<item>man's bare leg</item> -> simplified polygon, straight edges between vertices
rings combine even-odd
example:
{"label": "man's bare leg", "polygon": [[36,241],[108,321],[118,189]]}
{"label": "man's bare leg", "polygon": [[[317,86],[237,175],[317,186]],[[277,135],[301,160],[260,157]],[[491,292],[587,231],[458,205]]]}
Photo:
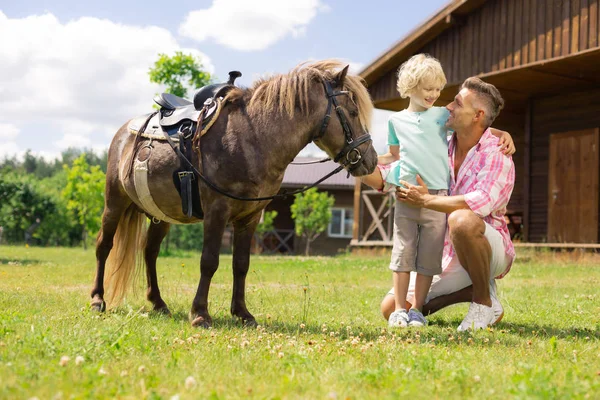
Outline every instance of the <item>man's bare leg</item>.
{"label": "man's bare leg", "polygon": [[490,265],[492,253],[491,247],[488,241],[485,237],[485,222],[470,210],[459,210],[451,213],[448,218],[448,226],[452,243],[461,265],[468,273],[473,285],[472,293],[472,302],[485,305],[491,308],[492,304],[489,291],[490,279]]}

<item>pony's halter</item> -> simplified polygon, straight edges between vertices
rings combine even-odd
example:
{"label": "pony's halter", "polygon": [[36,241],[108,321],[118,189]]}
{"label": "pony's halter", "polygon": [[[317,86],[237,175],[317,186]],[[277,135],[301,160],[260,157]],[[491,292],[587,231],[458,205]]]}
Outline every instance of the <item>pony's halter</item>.
{"label": "pony's halter", "polygon": [[326,80],[322,80],[328,100],[327,111],[318,134],[313,137],[313,142],[323,137],[325,133],[331,118],[331,113],[332,103],[340,121],[345,136],[346,144],[335,157],[333,161],[337,163],[341,163],[344,167],[350,165],[349,172],[358,167],[363,158],[358,146],[368,141],[372,141],[371,136],[368,132],[356,139],[353,139],[353,132],[342,109],[339,105],[336,97],[340,95],[348,95],[349,91],[340,91],[334,92],[330,83]]}

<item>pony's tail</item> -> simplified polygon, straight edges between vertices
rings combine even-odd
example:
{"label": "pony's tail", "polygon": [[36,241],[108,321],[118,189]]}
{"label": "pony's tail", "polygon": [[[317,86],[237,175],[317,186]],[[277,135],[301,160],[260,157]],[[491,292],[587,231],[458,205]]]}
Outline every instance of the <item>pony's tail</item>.
{"label": "pony's tail", "polygon": [[135,204],[131,204],[122,215],[119,221],[113,241],[113,246],[107,259],[106,264],[105,276],[107,292],[107,304],[111,307],[118,306],[123,299],[128,288],[133,285],[139,273],[143,268],[144,259],[143,255],[146,242],[146,216],[138,211]]}

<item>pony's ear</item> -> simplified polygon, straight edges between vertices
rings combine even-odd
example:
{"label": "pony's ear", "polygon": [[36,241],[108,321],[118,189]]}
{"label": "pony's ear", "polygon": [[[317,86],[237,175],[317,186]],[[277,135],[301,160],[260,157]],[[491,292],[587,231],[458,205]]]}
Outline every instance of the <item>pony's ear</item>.
{"label": "pony's ear", "polygon": [[334,80],[337,87],[343,87],[344,82],[347,74],[348,73],[349,65],[347,65],[335,76]]}

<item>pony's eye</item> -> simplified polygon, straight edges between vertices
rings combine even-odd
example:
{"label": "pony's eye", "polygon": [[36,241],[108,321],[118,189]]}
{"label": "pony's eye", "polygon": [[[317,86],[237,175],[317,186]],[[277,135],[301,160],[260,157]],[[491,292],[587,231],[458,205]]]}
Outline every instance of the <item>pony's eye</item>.
{"label": "pony's eye", "polygon": [[351,111],[350,110],[349,115],[352,117],[358,117],[358,111],[353,111],[355,110]]}

